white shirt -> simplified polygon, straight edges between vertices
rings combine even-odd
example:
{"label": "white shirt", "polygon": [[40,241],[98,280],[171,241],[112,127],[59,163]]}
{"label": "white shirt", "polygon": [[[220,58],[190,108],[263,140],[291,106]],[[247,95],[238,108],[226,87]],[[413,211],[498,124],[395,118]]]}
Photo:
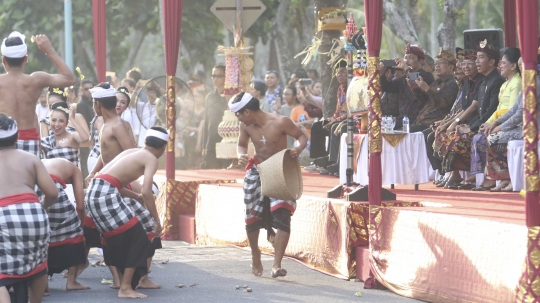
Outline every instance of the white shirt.
{"label": "white shirt", "polygon": [[39,103],[38,103],[35,111],[38,118],[38,122],[45,118],[49,116],[49,114],[50,110],[48,106],[44,107]]}
{"label": "white shirt", "polygon": [[146,132],[147,128],[153,127],[155,125],[157,116],[156,111],[155,105],[148,103],[138,101],[137,104],[137,112],[140,118],[139,136],[138,143],[139,148],[145,146],[144,140],[145,141]]}

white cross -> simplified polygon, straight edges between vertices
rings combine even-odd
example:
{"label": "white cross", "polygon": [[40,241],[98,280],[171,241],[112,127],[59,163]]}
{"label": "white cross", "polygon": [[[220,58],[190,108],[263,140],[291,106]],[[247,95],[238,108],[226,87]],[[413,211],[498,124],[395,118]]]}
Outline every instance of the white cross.
{"label": "white cross", "polygon": [[265,135],[262,135],[262,139],[260,141],[264,143],[262,144],[266,144],[266,140],[264,136]]}

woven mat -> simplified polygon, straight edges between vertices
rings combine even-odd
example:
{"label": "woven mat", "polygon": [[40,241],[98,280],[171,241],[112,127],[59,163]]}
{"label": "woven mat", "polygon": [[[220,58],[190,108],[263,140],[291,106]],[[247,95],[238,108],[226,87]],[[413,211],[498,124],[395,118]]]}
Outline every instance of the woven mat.
{"label": "woven mat", "polygon": [[382,134],[382,136],[392,147],[396,147],[405,137],[408,134]]}

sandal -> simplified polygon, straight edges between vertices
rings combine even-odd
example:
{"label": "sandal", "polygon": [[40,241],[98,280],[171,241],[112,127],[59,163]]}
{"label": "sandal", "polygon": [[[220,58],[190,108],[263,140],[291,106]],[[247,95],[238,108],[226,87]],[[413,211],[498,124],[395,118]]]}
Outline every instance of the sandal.
{"label": "sandal", "polygon": [[494,185],[486,187],[482,185],[479,186],[472,189],[472,191],[494,191],[493,189],[497,188],[496,187],[495,183]]}
{"label": "sandal", "polygon": [[498,186],[495,187],[491,189],[491,192],[499,192],[504,191],[502,190],[508,186],[508,183],[506,183],[502,181],[501,181]]}
{"label": "sandal", "polygon": [[451,179],[447,181],[444,187],[444,188],[449,189],[458,189],[458,186],[463,185],[460,183],[464,180],[462,179],[455,179],[453,180]]}
{"label": "sandal", "polygon": [[511,181],[507,186],[501,189],[502,192],[514,192],[513,187]]}

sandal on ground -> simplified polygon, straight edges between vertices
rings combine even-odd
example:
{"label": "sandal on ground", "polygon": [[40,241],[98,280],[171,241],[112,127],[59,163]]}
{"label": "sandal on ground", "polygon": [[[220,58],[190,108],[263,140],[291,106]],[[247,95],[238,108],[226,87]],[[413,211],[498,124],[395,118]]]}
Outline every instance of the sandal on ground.
{"label": "sandal on ground", "polygon": [[476,187],[476,185],[472,183],[465,183],[467,184],[463,184],[459,185],[457,189],[460,190],[471,190]]}
{"label": "sandal on ground", "polygon": [[453,180],[451,179],[447,181],[444,187],[444,188],[449,189],[458,189],[458,186],[463,184],[461,184],[461,183],[463,179],[455,179]]}
{"label": "sandal on ground", "polygon": [[494,187],[495,189],[496,187],[495,183],[494,185],[486,187],[486,186],[481,185],[472,189],[472,191],[491,191],[489,190],[493,191]]}
{"label": "sandal on ground", "polygon": [[507,187],[508,184],[504,184],[503,182],[500,182],[499,185],[491,189],[491,192],[499,192],[503,191],[503,188]]}
{"label": "sandal on ground", "polygon": [[513,191],[513,186],[511,182],[508,185],[500,190],[503,192],[513,192],[514,190]]}

